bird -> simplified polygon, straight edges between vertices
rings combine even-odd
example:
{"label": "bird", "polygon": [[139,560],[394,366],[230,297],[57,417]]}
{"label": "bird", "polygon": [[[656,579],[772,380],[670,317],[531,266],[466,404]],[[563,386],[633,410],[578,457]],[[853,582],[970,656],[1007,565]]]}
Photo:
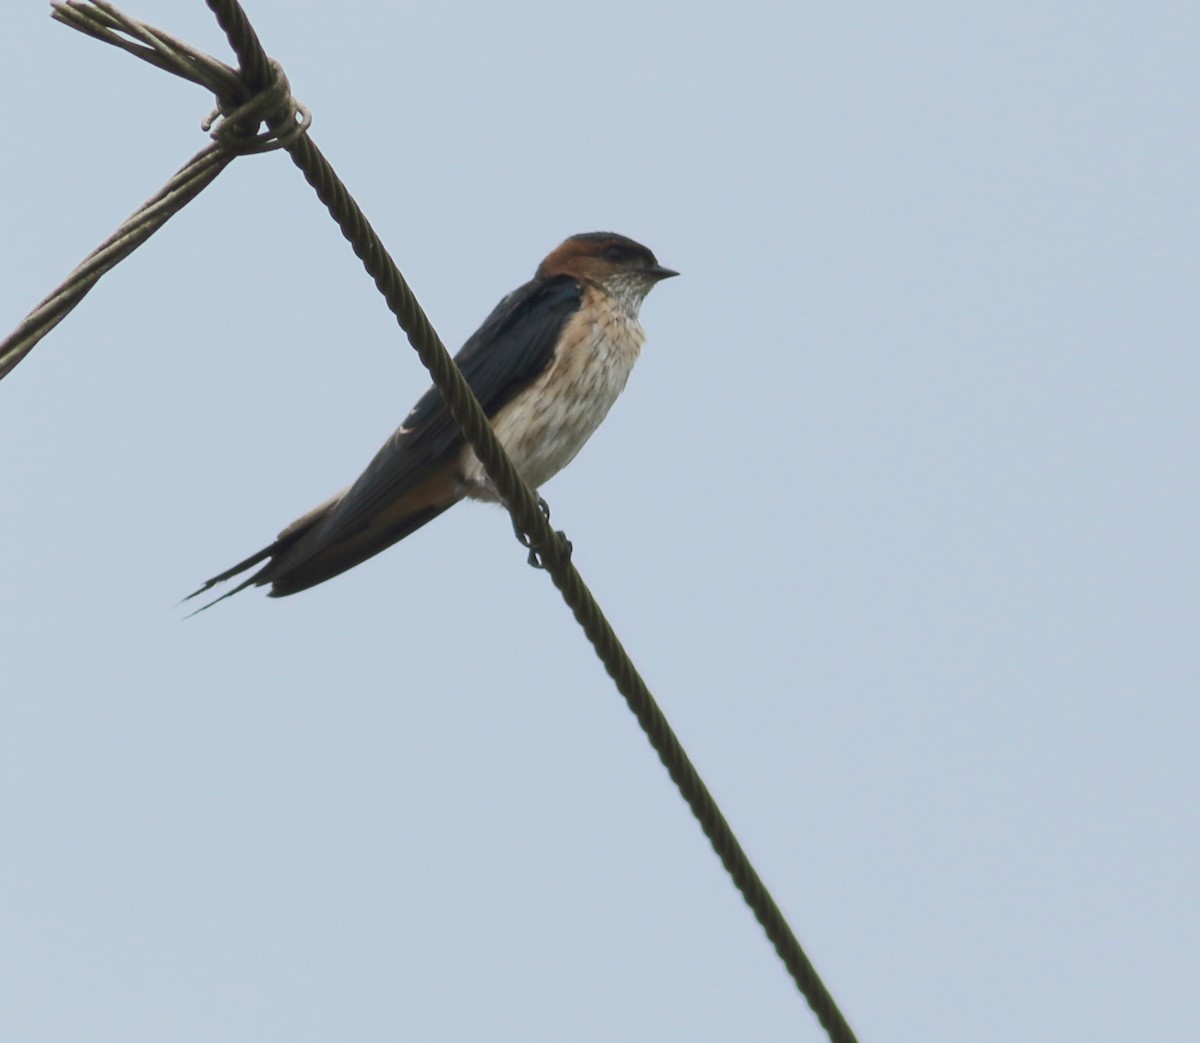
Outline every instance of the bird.
{"label": "bird", "polygon": [[[569,236],[539,264],[533,278],[503,298],[454,358],[523,480],[536,491],[570,462],[597,429],[624,388],[646,337],[638,319],[641,304],[655,284],[680,273],[662,266],[648,247],[615,232],[591,232]],[[269,545],[212,578],[183,600],[193,599],[265,562],[258,570],[197,611],[201,611],[249,587],[270,585],[269,597],[289,596],[327,581],[399,542],[464,499],[503,503],[436,387],[429,387],[353,484],[291,523]]]}

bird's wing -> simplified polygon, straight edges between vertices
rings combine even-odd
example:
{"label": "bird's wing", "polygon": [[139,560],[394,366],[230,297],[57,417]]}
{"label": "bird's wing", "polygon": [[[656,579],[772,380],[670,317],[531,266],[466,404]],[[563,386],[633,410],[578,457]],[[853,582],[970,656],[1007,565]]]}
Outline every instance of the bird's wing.
{"label": "bird's wing", "polygon": [[[581,305],[584,291],[578,281],[567,276],[531,281],[506,296],[454,357],[489,418],[546,369],[553,357],[562,330]],[[322,521],[314,535],[319,543],[335,540],[370,523],[373,516],[452,463],[466,442],[437,388],[432,386],[417,402],[399,429],[391,436],[364,471]]]}
{"label": "bird's wing", "polygon": [[[272,544],[205,583],[191,598],[269,558],[265,565],[223,597],[252,585],[272,584],[272,596],[283,596],[324,581],[390,546],[437,516],[463,496],[452,468],[465,441],[436,387],[426,392],[353,485],[288,526]],[[582,304],[583,286],[568,276],[530,281],[504,298],[454,358],[489,418],[540,375],[552,361],[562,330]]]}

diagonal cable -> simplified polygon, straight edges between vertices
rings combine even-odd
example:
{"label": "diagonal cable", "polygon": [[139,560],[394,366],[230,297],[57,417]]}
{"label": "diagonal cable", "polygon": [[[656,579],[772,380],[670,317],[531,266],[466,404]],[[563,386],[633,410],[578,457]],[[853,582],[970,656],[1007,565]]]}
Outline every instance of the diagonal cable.
{"label": "diagonal cable", "polygon": [[384,247],[330,166],[307,135],[288,146],[288,151],[348,239],[434,381],[519,528],[526,533],[543,564],[697,820],[711,844],[805,998],[834,1043],[854,1043],[855,1036],[732,831],[605,616],[570,559],[569,552],[497,440],[482,409]]}

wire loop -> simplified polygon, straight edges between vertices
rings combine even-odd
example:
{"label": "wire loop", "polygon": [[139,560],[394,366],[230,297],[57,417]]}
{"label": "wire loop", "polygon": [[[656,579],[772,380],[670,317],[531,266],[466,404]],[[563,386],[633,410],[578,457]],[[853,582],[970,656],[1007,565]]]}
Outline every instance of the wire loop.
{"label": "wire loop", "polygon": [[[288,80],[278,62],[270,60],[272,76],[268,84],[248,100],[234,107],[221,102],[200,124],[224,150],[236,155],[256,154],[288,147],[299,136],[307,132],[312,122],[311,112],[292,96]],[[264,121],[268,126],[267,131],[255,132]]]}

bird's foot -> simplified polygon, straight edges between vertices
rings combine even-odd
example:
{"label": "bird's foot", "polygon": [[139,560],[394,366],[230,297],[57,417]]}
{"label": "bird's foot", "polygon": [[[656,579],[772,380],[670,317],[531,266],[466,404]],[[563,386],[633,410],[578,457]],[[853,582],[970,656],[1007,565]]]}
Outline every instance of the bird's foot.
{"label": "bird's foot", "polygon": [[[543,553],[545,548],[540,545],[536,545],[528,534],[524,532],[514,518],[513,527],[516,537],[521,544],[529,549],[528,564],[535,568],[542,569],[546,567]],[[555,535],[565,553],[565,557],[569,560],[572,552],[573,546],[562,530],[556,530]],[[539,494],[537,502],[539,508],[548,522],[550,518],[550,508],[546,501]]]}

